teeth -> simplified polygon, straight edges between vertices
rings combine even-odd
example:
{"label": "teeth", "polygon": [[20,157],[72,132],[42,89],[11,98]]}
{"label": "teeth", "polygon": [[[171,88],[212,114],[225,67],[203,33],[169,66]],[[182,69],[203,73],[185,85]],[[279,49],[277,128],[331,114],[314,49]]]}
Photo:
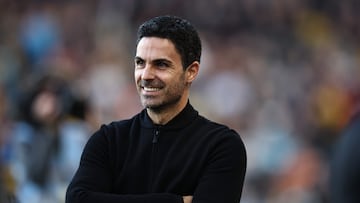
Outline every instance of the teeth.
{"label": "teeth", "polygon": [[144,87],[142,88],[146,91],[152,92],[155,91],[159,91],[160,89],[161,88],[148,87]]}

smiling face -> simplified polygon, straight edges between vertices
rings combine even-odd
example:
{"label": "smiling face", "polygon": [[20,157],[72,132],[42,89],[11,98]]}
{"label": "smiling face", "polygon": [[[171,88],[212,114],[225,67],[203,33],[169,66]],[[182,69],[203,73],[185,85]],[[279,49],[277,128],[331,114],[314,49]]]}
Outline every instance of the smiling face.
{"label": "smiling face", "polygon": [[187,103],[189,92],[189,87],[192,81],[194,80],[198,70],[198,62],[195,62],[185,70],[183,68],[181,58],[175,48],[174,44],[168,39],[153,37],[143,37],[139,42],[137,46],[135,60],[135,70],[134,74],[138,92],[143,106],[148,109],[155,112],[160,112],[165,110],[180,111]]}

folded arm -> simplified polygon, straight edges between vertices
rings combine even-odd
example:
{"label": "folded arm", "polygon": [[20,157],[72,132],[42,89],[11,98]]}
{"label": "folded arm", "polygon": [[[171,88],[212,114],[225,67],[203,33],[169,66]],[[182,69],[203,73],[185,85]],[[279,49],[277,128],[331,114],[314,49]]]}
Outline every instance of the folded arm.
{"label": "folded arm", "polygon": [[110,168],[109,153],[107,147],[108,141],[104,135],[98,132],[91,137],[86,145],[81,158],[80,165],[67,190],[66,197],[66,203],[142,203],[146,202],[153,203],[183,203],[183,199],[181,195],[178,195],[166,193],[140,194],[114,194],[112,186],[114,183],[113,173]]}
{"label": "folded arm", "polygon": [[67,190],[66,203],[79,203],[83,202],[90,203],[94,202],[99,203],[144,203],[142,202],[167,203],[237,203],[240,201],[246,168],[246,155],[245,148],[240,138],[233,136],[229,136],[216,146],[212,150],[209,155],[209,159],[200,178],[197,186],[192,196],[184,196],[176,194],[164,193],[134,194],[116,194],[113,191],[113,173],[110,169],[109,153],[106,147],[98,147],[107,145],[106,136],[94,134],[90,139],[84,150],[81,160],[79,168]]}
{"label": "folded arm", "polygon": [[238,203],[241,197],[247,162],[245,147],[240,137],[233,136],[225,139],[211,152],[209,162],[205,169],[205,170],[195,191],[192,202],[195,203]]}

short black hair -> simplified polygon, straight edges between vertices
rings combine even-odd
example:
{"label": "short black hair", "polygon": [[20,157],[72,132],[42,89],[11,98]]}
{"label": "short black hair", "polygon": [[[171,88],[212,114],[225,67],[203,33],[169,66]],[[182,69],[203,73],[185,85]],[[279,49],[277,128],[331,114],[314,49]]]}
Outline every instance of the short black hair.
{"label": "short black hair", "polygon": [[137,34],[137,45],[143,37],[155,37],[164,38],[170,40],[174,45],[181,57],[183,67],[186,69],[189,65],[195,61],[200,62],[201,52],[201,41],[199,36],[195,28],[191,23],[186,20],[176,16],[164,15],[166,16],[159,16],[151,19],[143,23],[139,28]]}

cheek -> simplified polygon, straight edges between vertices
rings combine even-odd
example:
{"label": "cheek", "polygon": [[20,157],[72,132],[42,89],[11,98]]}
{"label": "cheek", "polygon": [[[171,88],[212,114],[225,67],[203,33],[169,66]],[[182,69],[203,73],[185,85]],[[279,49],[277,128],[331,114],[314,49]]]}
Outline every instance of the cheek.
{"label": "cheek", "polygon": [[134,74],[134,79],[136,83],[141,79],[141,75],[140,71],[136,71],[135,69]]}

